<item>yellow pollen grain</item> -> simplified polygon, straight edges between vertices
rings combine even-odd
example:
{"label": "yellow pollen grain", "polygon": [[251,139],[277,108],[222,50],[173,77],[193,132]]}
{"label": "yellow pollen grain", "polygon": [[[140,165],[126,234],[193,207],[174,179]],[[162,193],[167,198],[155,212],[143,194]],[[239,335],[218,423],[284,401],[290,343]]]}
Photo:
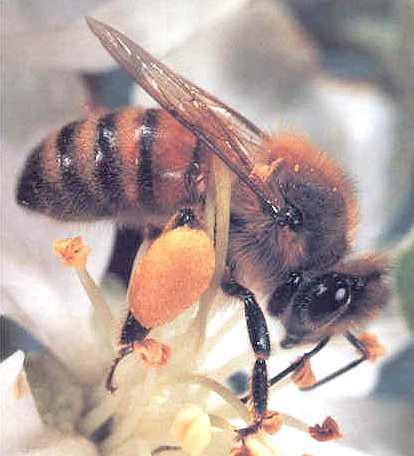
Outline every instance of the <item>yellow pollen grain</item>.
{"label": "yellow pollen grain", "polygon": [[300,168],[299,164],[295,164],[293,170],[294,168],[294,172],[297,172],[295,173],[299,172]]}

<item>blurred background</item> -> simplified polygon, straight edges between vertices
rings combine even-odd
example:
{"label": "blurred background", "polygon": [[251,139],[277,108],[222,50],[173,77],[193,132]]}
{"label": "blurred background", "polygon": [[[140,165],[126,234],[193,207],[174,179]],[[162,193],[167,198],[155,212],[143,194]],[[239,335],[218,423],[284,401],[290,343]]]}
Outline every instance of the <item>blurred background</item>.
{"label": "blurred background", "polygon": [[[358,398],[339,395],[350,421],[358,422],[358,429],[348,434],[346,444],[379,456],[413,455],[414,401],[414,346],[409,329],[414,325],[414,251],[411,233],[414,222],[414,0],[220,0],[195,1],[187,0],[84,1],[6,0],[1,3],[2,81],[1,86],[2,190],[2,248],[13,238],[17,250],[25,232],[31,232],[31,240],[40,235],[34,223],[25,221],[13,201],[13,187],[29,150],[50,131],[85,115],[85,106],[109,106],[115,108],[130,104],[152,105],[150,101],[109,58],[86,27],[82,17],[91,15],[118,28],[191,80],[204,87],[267,131],[291,130],[303,133],[342,163],[353,177],[360,196],[360,224],[354,249],[391,248],[400,253],[393,273],[396,295],[386,314],[375,325],[375,331],[390,344],[390,355],[382,364],[366,395]],[[117,228],[114,232],[102,234],[102,249],[108,249],[102,260],[104,267],[102,283],[108,285],[116,277],[126,284],[133,259],[141,238],[139,233],[129,228]],[[30,351],[43,349],[44,339],[5,305],[1,319],[1,357],[5,358],[19,348]],[[2,269],[7,270],[10,260],[9,253],[2,253]],[[2,300],[11,291],[6,282]]]}

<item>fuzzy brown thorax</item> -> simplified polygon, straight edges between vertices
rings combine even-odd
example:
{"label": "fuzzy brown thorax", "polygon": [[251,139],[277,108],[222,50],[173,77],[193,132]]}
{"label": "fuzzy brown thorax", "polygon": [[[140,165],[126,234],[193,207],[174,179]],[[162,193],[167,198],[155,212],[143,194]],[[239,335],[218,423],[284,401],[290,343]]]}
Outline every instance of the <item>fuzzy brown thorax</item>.
{"label": "fuzzy brown thorax", "polygon": [[276,163],[267,179],[267,183],[272,192],[273,202],[283,211],[293,207],[301,216],[302,222],[298,226],[286,225],[282,226],[265,212],[261,201],[240,182],[236,183],[233,193],[230,244],[230,259],[236,261],[240,277],[245,276],[261,282],[260,286],[266,291],[273,288],[286,273],[293,270],[325,269],[336,263],[345,253],[350,245],[356,218],[356,206],[353,188],[349,180],[339,166],[325,154],[312,145],[306,140],[297,136],[286,134],[272,139],[264,148],[269,150],[269,163]]}

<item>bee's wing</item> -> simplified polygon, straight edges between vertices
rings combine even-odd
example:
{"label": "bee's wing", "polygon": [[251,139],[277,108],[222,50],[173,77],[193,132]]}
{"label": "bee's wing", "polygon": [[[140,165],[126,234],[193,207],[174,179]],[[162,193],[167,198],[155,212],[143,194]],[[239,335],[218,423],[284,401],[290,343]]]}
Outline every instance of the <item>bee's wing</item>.
{"label": "bee's wing", "polygon": [[264,201],[270,202],[270,195],[265,185],[256,175],[253,171],[254,166],[263,151],[263,143],[267,137],[258,127],[205,91],[178,75],[120,32],[91,18],[87,18],[88,25],[114,59],[128,72],[145,91],[182,124],[191,131],[211,150],[243,181]]}

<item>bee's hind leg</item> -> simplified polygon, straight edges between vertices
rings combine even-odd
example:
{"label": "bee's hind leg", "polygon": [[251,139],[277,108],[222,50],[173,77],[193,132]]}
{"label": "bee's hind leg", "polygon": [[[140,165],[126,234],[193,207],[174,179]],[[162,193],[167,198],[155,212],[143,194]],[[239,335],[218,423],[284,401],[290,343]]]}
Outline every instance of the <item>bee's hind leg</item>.
{"label": "bee's hind leg", "polygon": [[117,367],[121,361],[121,360],[134,351],[134,344],[138,342],[142,342],[150,332],[150,329],[143,327],[134,317],[130,311],[128,314],[122,328],[119,343],[121,347],[118,352],[118,356],[114,359],[106,380],[106,389],[112,393],[117,389],[113,382],[114,375]]}

